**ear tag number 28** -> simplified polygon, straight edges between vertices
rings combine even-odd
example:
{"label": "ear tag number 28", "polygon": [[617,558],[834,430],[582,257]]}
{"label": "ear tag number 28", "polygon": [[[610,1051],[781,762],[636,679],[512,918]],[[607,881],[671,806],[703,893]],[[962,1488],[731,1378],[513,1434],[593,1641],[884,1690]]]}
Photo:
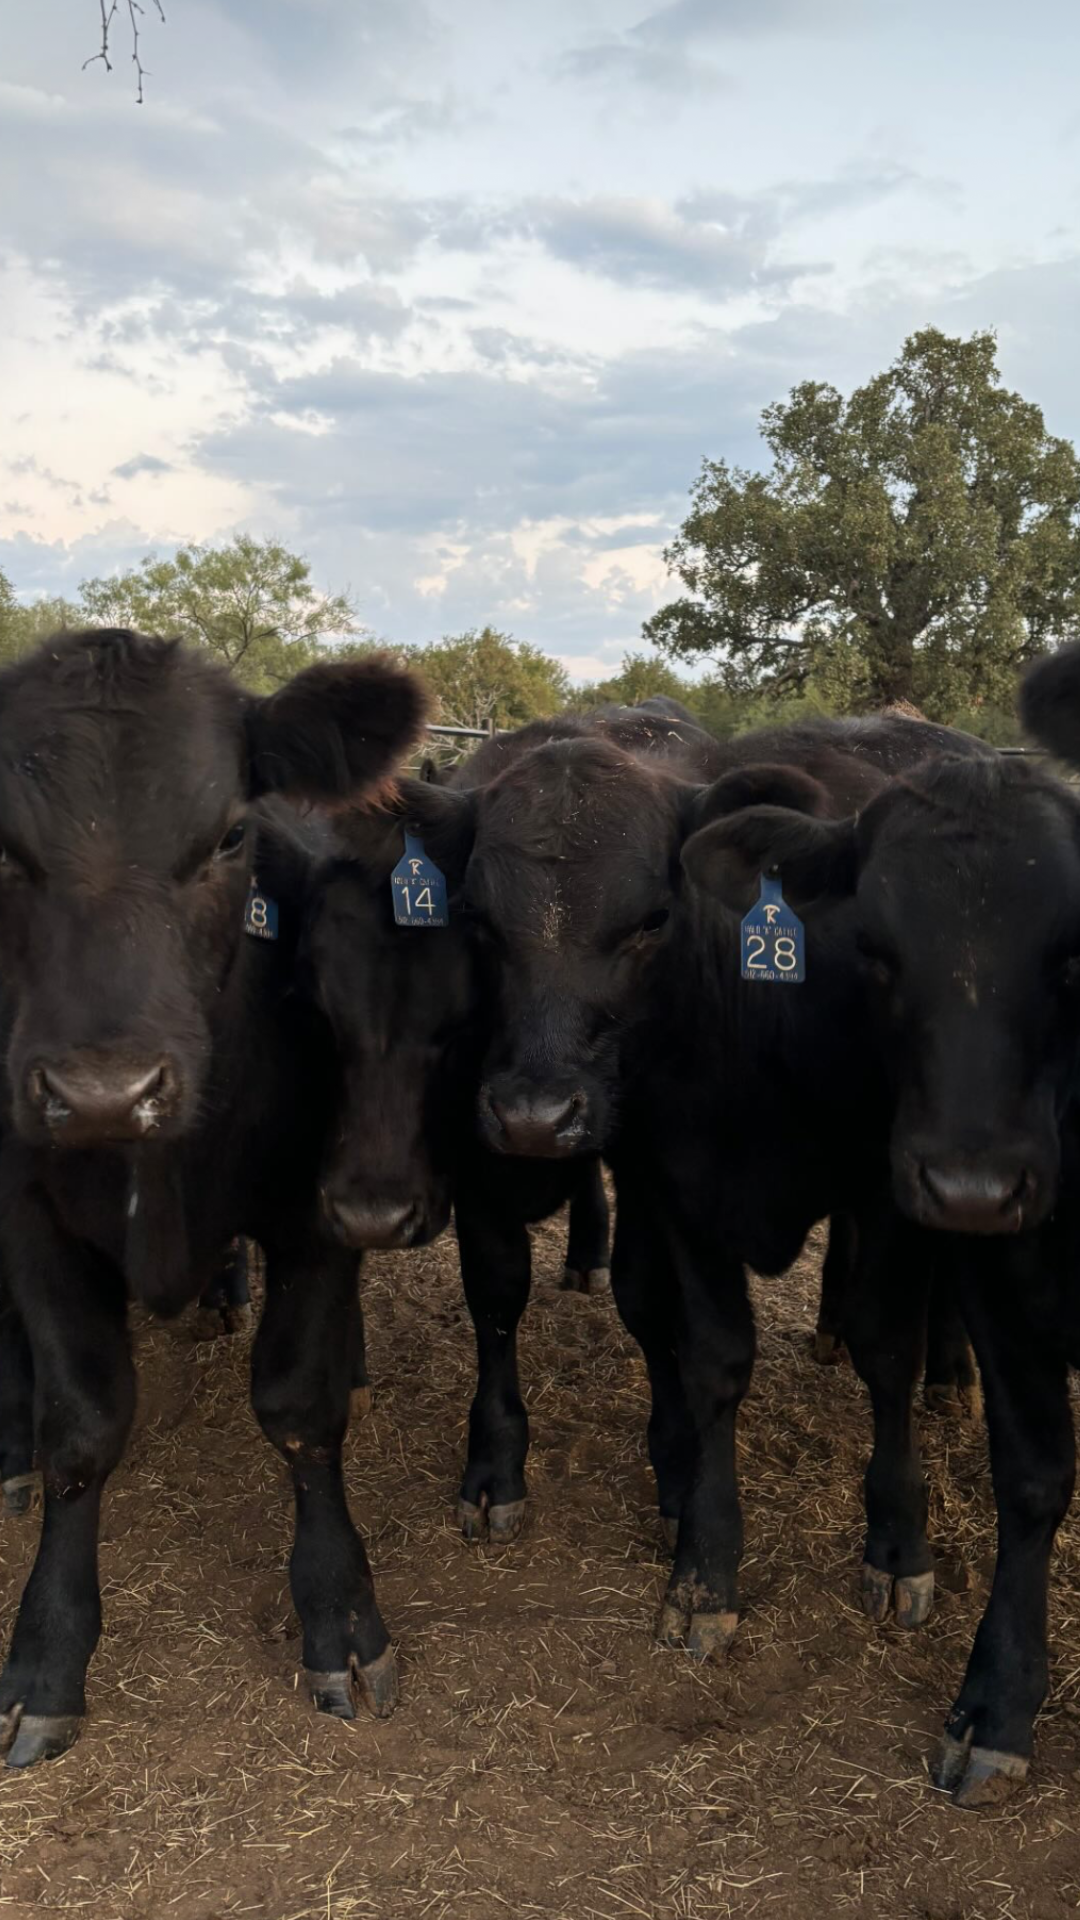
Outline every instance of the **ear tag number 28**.
{"label": "ear tag number 28", "polygon": [[759,900],[741,922],[741,971],[743,979],[771,984],[796,984],[806,981],[804,926],[784,901],[779,879],[761,875]]}
{"label": "ear tag number 28", "polygon": [[391,883],[395,922],[399,926],[447,928],[450,924],[445,876],[426,855],[421,840],[406,831],[405,836],[405,854],[391,873]]}

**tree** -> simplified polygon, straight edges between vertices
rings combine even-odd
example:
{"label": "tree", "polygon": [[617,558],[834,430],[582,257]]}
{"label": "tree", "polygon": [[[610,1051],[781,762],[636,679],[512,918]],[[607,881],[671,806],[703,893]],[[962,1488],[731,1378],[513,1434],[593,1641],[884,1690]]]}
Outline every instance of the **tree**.
{"label": "tree", "polygon": [[16,659],[44,638],[65,628],[81,625],[80,610],[59,597],[44,598],[27,604],[19,602],[6,575],[0,569],[0,665],[5,665]]}
{"label": "tree", "polygon": [[634,705],[650,697],[665,696],[692,705],[697,683],[681,675],[663,659],[642,653],[629,653],[624,656],[620,671],[606,680],[586,684],[574,692],[569,703],[574,710],[585,712],[601,705]]}
{"label": "tree", "polygon": [[182,546],[171,559],[147,558],[136,568],[115,577],[85,581],[79,592],[88,623],[138,628],[151,633],[176,634],[219,655],[254,692],[268,693],[318,657],[327,642],[360,632],[354,607],[346,596],[325,596],[311,584],[309,564],[276,542],[240,535],[222,547]]}
{"label": "tree", "polygon": [[694,489],[692,510],[665,557],[688,591],[649,620],[644,633],[675,660],[713,655],[730,687],[782,693],[805,688],[830,705],[855,710],[905,698],[939,719],[1012,702],[1017,671],[1025,661],[1066,637],[1080,625],[1080,462],[1070,442],[1048,435],[1040,409],[999,384],[993,334],[977,333],[965,341],[930,327],[910,337],[895,364],[844,400],[831,386],[808,381],[763,412],[763,435],[774,459],[770,473],[752,473],[707,460]]}
{"label": "tree", "polygon": [[437,710],[432,717],[443,724],[480,728],[490,725],[511,728],[564,709],[570,694],[569,678],[559,662],[527,643],[486,625],[410,651],[409,662],[418,669],[435,697]]}

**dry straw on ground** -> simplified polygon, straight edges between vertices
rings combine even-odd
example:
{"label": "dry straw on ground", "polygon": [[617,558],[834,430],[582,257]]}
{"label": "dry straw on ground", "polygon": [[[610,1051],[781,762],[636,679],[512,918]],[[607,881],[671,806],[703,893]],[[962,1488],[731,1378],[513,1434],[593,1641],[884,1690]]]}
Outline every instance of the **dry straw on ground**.
{"label": "dry straw on ground", "polygon": [[[644,1455],[645,1385],[641,1362],[606,1300],[560,1294],[561,1226],[536,1235],[536,1284],[522,1349],[533,1436],[528,1529],[508,1552],[466,1548],[454,1527],[455,1490],[471,1374],[471,1341],[450,1238],[420,1255],[372,1259],[366,1291],[375,1411],[349,1438],[349,1482],[402,1658],[403,1705],[392,1723],[346,1725],[314,1716],[296,1685],[298,1645],[286,1587],[289,1523],[283,1471],[258,1435],[246,1403],[246,1341],[196,1346],[185,1326],[141,1332],[143,1403],[138,1432],[108,1500],[102,1560],[107,1628],[91,1674],[89,1725],[75,1751],[50,1767],[0,1779],[0,1917],[84,1913],[98,1920],[634,1920],[789,1920],[1051,1920],[1080,1911],[1080,1532],[1064,1529],[1053,1585],[1054,1690],[1028,1791],[997,1816],[961,1815],[928,1785],[924,1761],[960,1675],[992,1562],[993,1525],[982,1432],[928,1415],[922,1421],[943,1587],[931,1625],[916,1637],[867,1625],[854,1599],[867,1416],[851,1369],[819,1370],[809,1356],[817,1258],[757,1290],[762,1350],[740,1440],[747,1513],[744,1621],[728,1664],[704,1669],[649,1642],[666,1571]],[[5,1624],[32,1555],[34,1522],[1,1522]]]}

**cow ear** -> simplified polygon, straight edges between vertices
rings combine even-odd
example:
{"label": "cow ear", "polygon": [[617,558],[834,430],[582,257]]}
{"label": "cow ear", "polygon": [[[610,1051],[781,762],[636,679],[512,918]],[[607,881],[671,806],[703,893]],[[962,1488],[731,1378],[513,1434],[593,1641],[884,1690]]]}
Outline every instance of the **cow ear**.
{"label": "cow ear", "polygon": [[752,763],[730,770],[706,788],[696,789],[686,823],[688,832],[697,830],[715,820],[751,807],[764,806],[789,809],[812,816],[826,817],[830,811],[829,797],[823,785],[811,775],[798,768],[773,763]]}
{"label": "cow ear", "polygon": [[855,820],[825,820],[784,807],[764,805],[746,808],[704,826],[684,843],[682,863],[693,883],[736,911],[746,912],[755,900],[761,874],[778,872],[788,903],[799,906],[821,898],[839,898],[853,892],[858,871]]}
{"label": "cow ear", "polygon": [[421,841],[425,851],[453,886],[460,886],[472,849],[475,827],[475,802],[471,792],[435,785],[421,779],[403,778],[395,781],[373,805],[352,807],[339,811],[334,819],[339,840],[353,857],[373,866],[386,865],[388,872],[404,852],[404,831],[408,831]]}
{"label": "cow ear", "polygon": [[1073,765],[1080,765],[1080,643],[1074,643],[1035,663],[1026,674],[1020,690],[1019,709],[1023,725],[1042,747],[1059,759]]}
{"label": "cow ear", "polygon": [[436,760],[431,756],[424,756],[419,769],[419,780],[434,785],[440,784],[441,778],[439,766]]}
{"label": "cow ear", "polygon": [[246,715],[252,797],[275,791],[294,799],[333,804],[380,783],[420,735],[425,715],[425,697],[419,681],[387,656],[376,655],[359,660],[319,663],[303,671],[273,695],[251,702]]}

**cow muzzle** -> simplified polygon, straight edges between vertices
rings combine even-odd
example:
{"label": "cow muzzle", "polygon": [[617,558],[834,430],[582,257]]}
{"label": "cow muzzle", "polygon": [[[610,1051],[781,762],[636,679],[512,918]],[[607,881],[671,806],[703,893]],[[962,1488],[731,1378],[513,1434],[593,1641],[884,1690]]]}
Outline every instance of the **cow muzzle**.
{"label": "cow muzzle", "polygon": [[152,1136],[177,1113],[180,1102],[180,1086],[175,1066],[169,1058],[116,1058],[86,1053],[57,1062],[40,1061],[29,1070],[25,1090],[26,1102],[57,1146],[83,1149],[140,1142]]}
{"label": "cow muzzle", "polygon": [[503,1089],[494,1081],[480,1090],[478,1114],[481,1133],[486,1146],[500,1153],[539,1158],[565,1158],[592,1149],[590,1105],[586,1092],[580,1088],[554,1093]]}
{"label": "cow muzzle", "polygon": [[335,1195],[327,1190],[323,1196],[325,1214],[332,1233],[339,1243],[353,1250],[390,1250],[411,1248],[425,1244],[436,1236],[448,1222],[449,1208],[438,1218],[418,1200],[367,1199],[346,1194]]}
{"label": "cow muzzle", "polygon": [[906,1158],[898,1182],[898,1197],[905,1210],[922,1225],[933,1229],[984,1236],[1014,1234],[1038,1224],[1047,1211],[1047,1191],[1031,1156],[1023,1154],[985,1155],[961,1158],[923,1152]]}

